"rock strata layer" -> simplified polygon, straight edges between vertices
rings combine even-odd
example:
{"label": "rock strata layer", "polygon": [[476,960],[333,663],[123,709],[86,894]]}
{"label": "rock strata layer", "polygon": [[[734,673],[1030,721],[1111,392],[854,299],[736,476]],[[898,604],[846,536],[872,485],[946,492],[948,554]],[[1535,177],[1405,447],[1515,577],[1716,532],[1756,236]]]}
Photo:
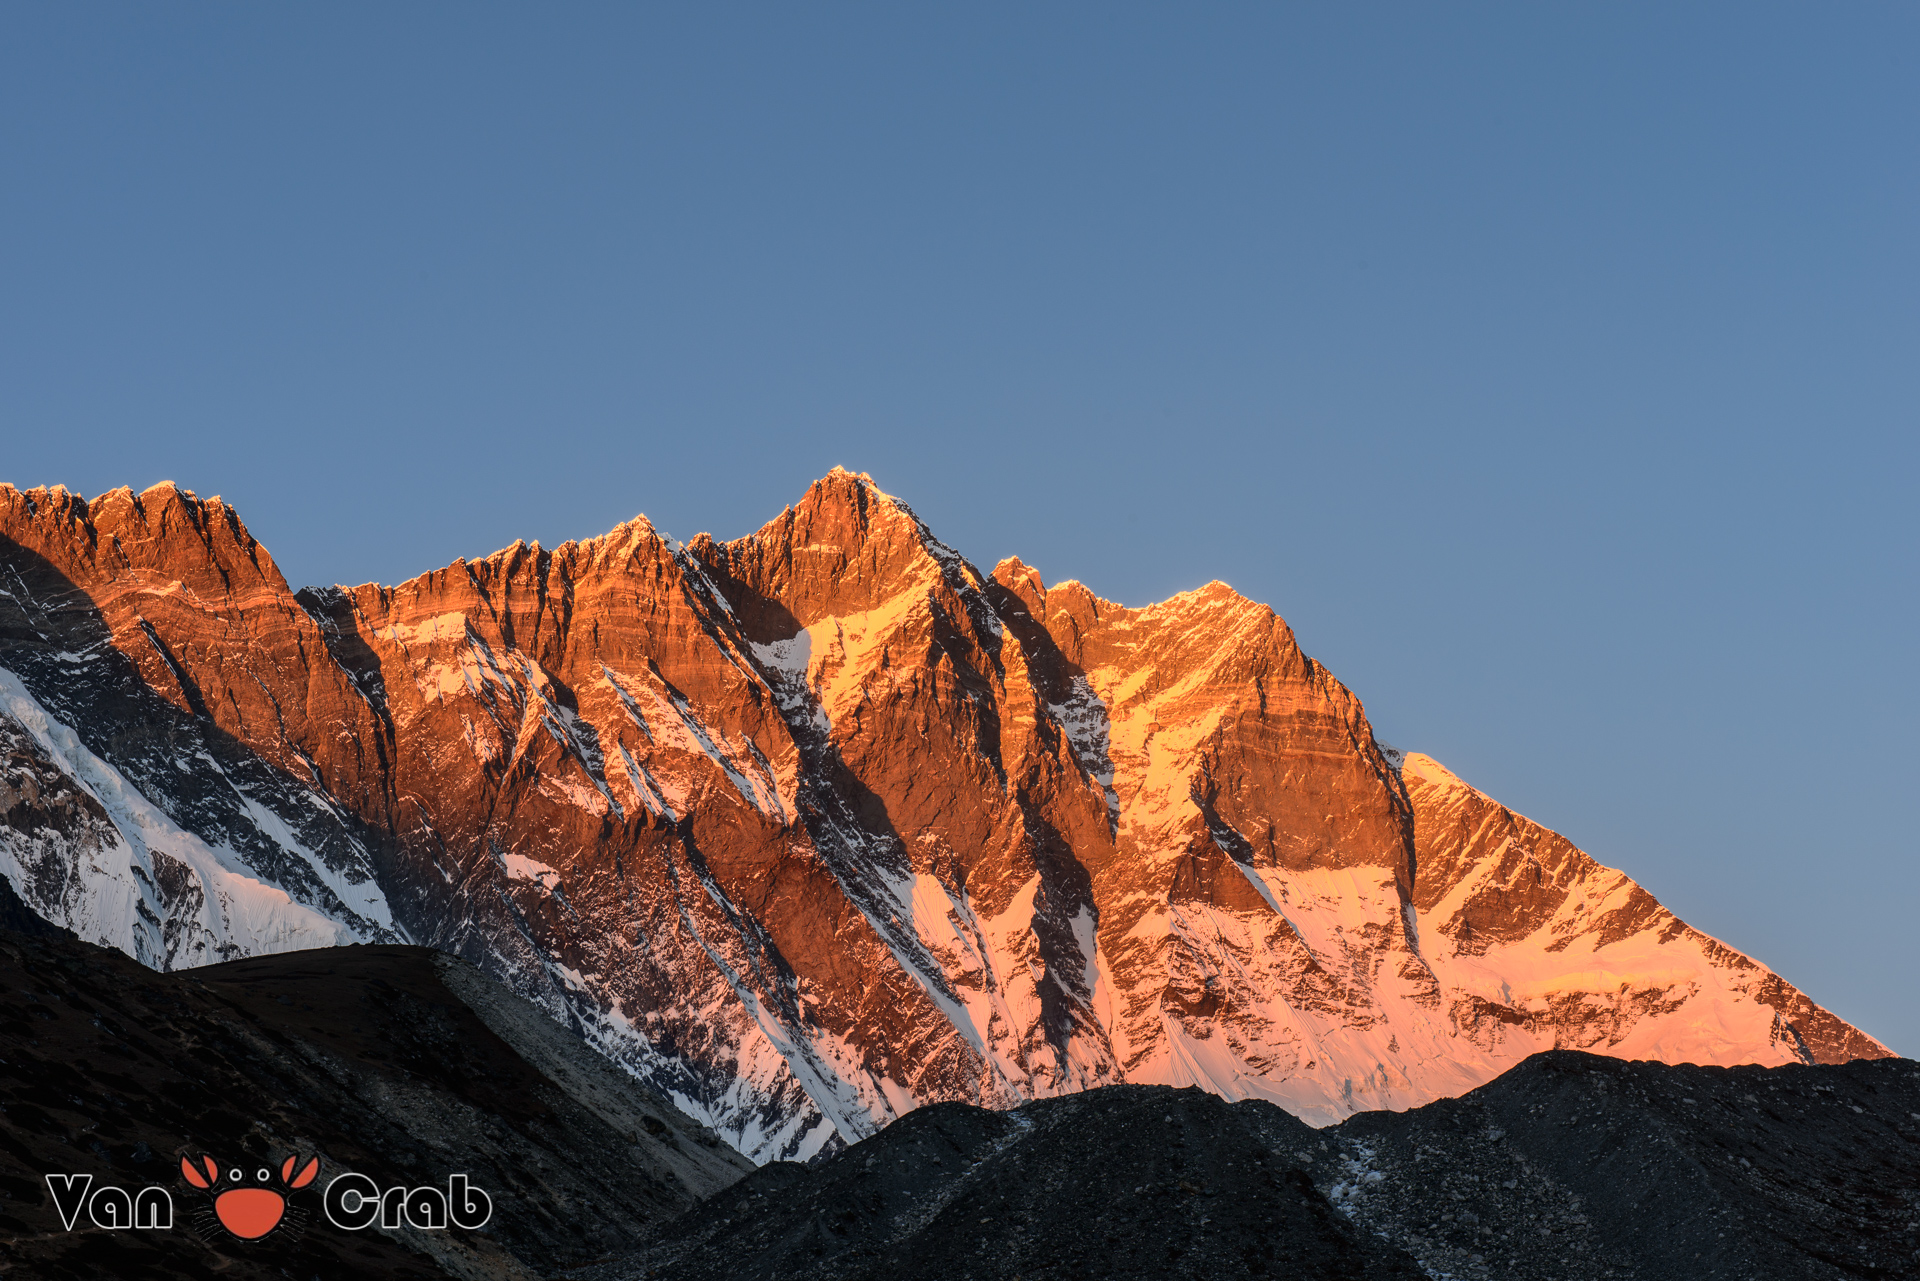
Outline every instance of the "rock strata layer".
{"label": "rock strata layer", "polygon": [[63,490],[0,491],[0,868],[45,917],[161,969],[349,941],[424,943],[462,957],[504,982],[757,1159],[804,1158],[856,1141],[917,1106],[945,1100],[1000,1107],[1119,1082],[1197,1085],[1229,1099],[1266,1098],[1314,1124],[1464,1093],[1543,1048],[1706,1063],[1839,1062],[1888,1052],[1754,961],[1682,924],[1635,884],[1420,757],[1378,745],[1358,699],[1301,649],[1280,617],[1218,583],[1134,610],[1010,560],[982,574],[867,478],[836,470],[753,536],[679,543],[638,518],[603,537],[549,549],[523,543],[397,585],[293,591],[230,506],[169,486],[84,500]]}

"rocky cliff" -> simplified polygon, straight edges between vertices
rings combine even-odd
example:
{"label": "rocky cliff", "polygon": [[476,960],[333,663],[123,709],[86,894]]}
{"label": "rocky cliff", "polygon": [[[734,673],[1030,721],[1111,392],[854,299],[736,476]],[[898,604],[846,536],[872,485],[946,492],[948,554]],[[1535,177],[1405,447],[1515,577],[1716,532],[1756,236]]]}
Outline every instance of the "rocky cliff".
{"label": "rocky cliff", "polygon": [[674,542],[640,518],[590,542],[515,546],[393,586],[293,591],[229,506],[168,485],[85,500],[61,490],[0,491],[0,866],[42,915],[162,968],[348,940],[425,942],[491,972],[758,1159],[813,1156],[939,1099],[998,1106],[1112,1083],[1197,1084],[1228,1098],[1268,1098],[1315,1124],[1466,1092],[1542,1048],[1706,1063],[1833,1062],[1888,1053],[1763,967],[1674,919],[1637,885],[1457,780],[1436,762],[1377,745],[1358,699],[1302,651],[1280,617],[1219,583],[1133,610],[1009,560],[983,575],[865,477],[834,471],[764,529],[734,542]]}

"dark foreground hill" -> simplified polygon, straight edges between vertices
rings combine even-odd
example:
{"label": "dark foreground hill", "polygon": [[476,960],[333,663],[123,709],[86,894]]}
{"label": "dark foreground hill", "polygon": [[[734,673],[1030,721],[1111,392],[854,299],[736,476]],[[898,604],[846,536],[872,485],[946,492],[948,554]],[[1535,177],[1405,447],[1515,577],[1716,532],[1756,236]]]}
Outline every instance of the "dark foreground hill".
{"label": "dark foreground hill", "polygon": [[1920,1277],[1920,1064],[1898,1059],[1769,1069],[1674,1066],[1555,1051],[1537,1055],[1471,1095],[1403,1113],[1372,1112],[1317,1132],[1265,1102],[1225,1103],[1198,1090],[1117,1086],[995,1114],[952,1103],[921,1110],[817,1167],[772,1164],[684,1215],[644,1254],[582,1273],[583,1281],[860,1278],[913,1281],[923,1278],[1418,1277],[1528,1281],[1589,1279],[1791,1281]]}
{"label": "dark foreground hill", "polygon": [[1336,1144],[1323,1156],[1312,1149],[1314,1178],[1362,1225],[1409,1249],[1434,1272],[1473,1278],[1680,1278],[1803,1281],[1868,1277],[1920,1278],[1920,1062],[1893,1058],[1836,1065],[1728,1068],[1631,1062],[1573,1052],[1541,1053],[1471,1094],[1406,1113],[1363,1113],[1330,1132]]}
{"label": "dark foreground hill", "polygon": [[940,1281],[949,1278],[1113,1277],[1126,1278],[1253,1276],[1305,1281],[1417,1279],[1424,1276],[1411,1257],[1351,1223],[1296,1165],[1291,1153],[1321,1141],[1319,1133],[1270,1104],[1227,1103],[1205,1091],[1120,1085],[995,1113],[952,1102],[923,1108],[818,1167],[771,1164],[681,1217],[653,1249],[636,1259],[590,1272],[597,1281],[644,1277],[697,1281],[828,1280]]}
{"label": "dark foreground hill", "polygon": [[[0,1274],[38,1281],[151,1278],[532,1278],[640,1243],[658,1224],[751,1169],[750,1163],[534,1009],[461,962],[419,947],[371,946],[288,953],[171,974],[154,973],[114,950],[0,927]],[[311,1215],[303,1236],[278,1232],[254,1244],[191,1229],[197,1198],[179,1175],[180,1156],[205,1152],[251,1172],[298,1152],[322,1157],[321,1178],[291,1201]],[[320,1217],[319,1189],[344,1169],[368,1174],[378,1187],[440,1185],[459,1172],[492,1195],[494,1216],[481,1230],[340,1231]],[[98,1185],[169,1188],[177,1213],[173,1231],[100,1230],[83,1211],[71,1231],[64,1229],[44,1176],[85,1173]]]}

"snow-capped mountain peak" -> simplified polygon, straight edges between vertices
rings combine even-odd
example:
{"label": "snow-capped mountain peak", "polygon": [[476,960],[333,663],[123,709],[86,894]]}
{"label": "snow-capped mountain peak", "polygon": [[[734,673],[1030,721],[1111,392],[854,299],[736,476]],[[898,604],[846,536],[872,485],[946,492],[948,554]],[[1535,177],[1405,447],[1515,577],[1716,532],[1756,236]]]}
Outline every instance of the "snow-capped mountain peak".
{"label": "snow-capped mountain peak", "polygon": [[753,536],[670,541],[643,518],[550,550],[525,542],[400,583],[292,592],[231,508],[170,486],[87,499],[0,488],[0,729],[8,738],[0,866],[36,910],[158,967],[352,938],[424,941],[479,963],[757,1158],[810,1156],[944,1098],[999,1106],[1118,1081],[1199,1085],[1230,1098],[1270,1098],[1316,1124],[1459,1093],[1550,1046],[1697,1063],[1829,1061],[1887,1053],[1756,963],[1677,921],[1638,886],[1461,782],[1430,758],[1378,745],[1359,700],[1298,647],[1283,619],[1218,582],[1133,610],[1009,559],[984,575],[867,477],[836,469]]}

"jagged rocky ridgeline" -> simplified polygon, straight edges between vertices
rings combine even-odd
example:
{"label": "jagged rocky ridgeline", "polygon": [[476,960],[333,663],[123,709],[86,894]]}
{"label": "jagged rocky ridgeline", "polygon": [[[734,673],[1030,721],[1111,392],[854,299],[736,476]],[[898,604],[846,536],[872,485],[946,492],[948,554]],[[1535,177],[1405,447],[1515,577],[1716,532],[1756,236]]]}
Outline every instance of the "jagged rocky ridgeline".
{"label": "jagged rocky ridgeline", "polygon": [[577,1281],[893,1281],[1206,1278],[1452,1278],[1456,1281],[1827,1281],[1920,1275],[1920,1064],[1900,1059],[1782,1068],[1676,1066],[1549,1050],[1466,1096],[1401,1113],[1370,1112],[1318,1132],[1263,1100],[1230,1104],[1198,1090],[1119,1085],[997,1113],[951,1103],[923,1109],[817,1166],[771,1163],[663,1226],[643,1251],[570,1274]]}
{"label": "jagged rocky ridgeline", "polygon": [[[299,951],[162,975],[34,921],[0,883],[0,1274],[49,1281],[95,1281],[99,1278],[484,1278],[525,1281],[641,1245],[665,1222],[754,1167],[714,1135],[466,963],[426,948],[384,945]],[[317,1154],[326,1180],[351,1169],[385,1187],[439,1184],[458,1172],[491,1196],[493,1213],[482,1231],[341,1232],[316,1219],[305,1232],[249,1244],[193,1231],[179,1160],[207,1152],[247,1167]],[[67,1232],[44,1177],[49,1173],[91,1175],[93,1187],[170,1188],[177,1207],[172,1231],[99,1231],[84,1214]]]}
{"label": "jagged rocky ridgeline", "polygon": [[1199,1085],[1228,1099],[1265,1098],[1314,1123],[1461,1094],[1543,1048],[1574,1047],[1675,1063],[1841,1062],[1888,1053],[1762,966],[1679,922],[1640,887],[1461,782],[1432,760],[1377,745],[1358,699],[1301,650],[1276,614],[1217,583],[1143,609],[1123,608],[1010,560],[983,575],[865,477],[834,471],[759,533],[727,543],[670,540],[640,518],[590,542],[514,547],[397,585],[293,591],[230,506],[167,485],[86,500],[60,489],[0,493],[0,868],[37,912],[161,969],[346,941],[416,941],[456,954],[503,981],[758,1160],[814,1156],[936,1100],[1001,1107],[1117,1082]]}

